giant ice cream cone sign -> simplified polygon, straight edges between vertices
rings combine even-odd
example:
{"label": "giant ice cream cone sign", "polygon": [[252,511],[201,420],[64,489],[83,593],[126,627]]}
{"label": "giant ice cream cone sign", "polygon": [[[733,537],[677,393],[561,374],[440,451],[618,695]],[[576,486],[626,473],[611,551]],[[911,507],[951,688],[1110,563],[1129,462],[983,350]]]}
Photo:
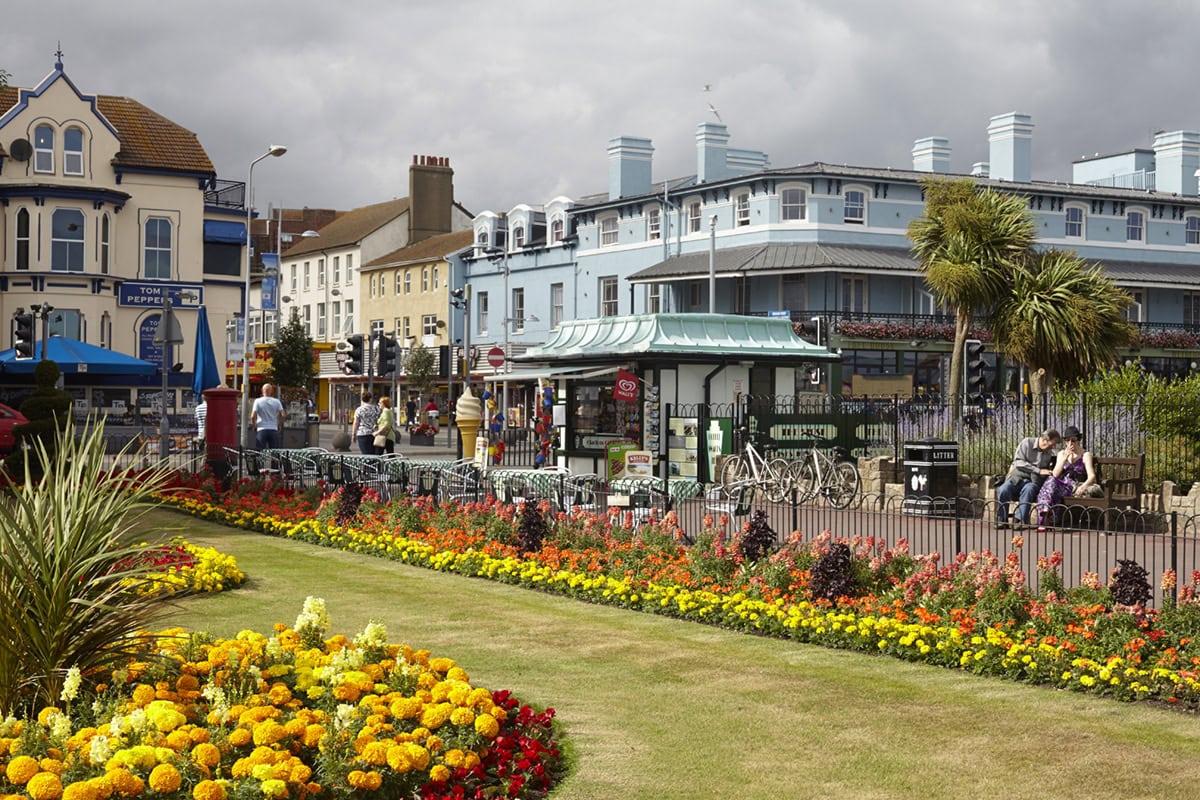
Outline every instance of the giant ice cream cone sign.
{"label": "giant ice cream cone sign", "polygon": [[463,447],[463,455],[467,458],[473,457],[476,447],[476,441],[482,421],[483,408],[481,399],[473,394],[468,386],[458,400],[456,407],[456,421]]}

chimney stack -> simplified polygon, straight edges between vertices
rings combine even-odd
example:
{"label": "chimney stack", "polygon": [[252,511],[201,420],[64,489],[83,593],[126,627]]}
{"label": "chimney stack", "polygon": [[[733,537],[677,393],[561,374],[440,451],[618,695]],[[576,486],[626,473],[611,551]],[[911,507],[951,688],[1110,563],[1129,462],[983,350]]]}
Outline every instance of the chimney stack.
{"label": "chimney stack", "polygon": [[1200,133],[1189,131],[1174,131],[1155,134],[1153,146],[1155,157],[1154,169],[1155,173],[1154,187],[1157,191],[1194,196],[1198,194],[1198,182],[1195,172],[1200,166]]}
{"label": "chimney stack", "polygon": [[448,157],[424,155],[414,155],[409,174],[409,235],[408,244],[413,244],[426,238],[451,231],[452,209],[454,203],[453,174]]}
{"label": "chimney stack", "polygon": [[950,163],[951,151],[949,139],[944,137],[926,137],[915,141],[912,149],[913,167],[915,171],[949,174],[950,170]]}
{"label": "chimney stack", "polygon": [[651,193],[652,189],[652,156],[654,148],[650,139],[627,136],[621,136],[610,140],[608,145],[609,167],[609,200]]}
{"label": "chimney stack", "polygon": [[1009,113],[992,117],[988,126],[990,171],[992,178],[1006,181],[1027,182],[1031,181],[1031,157],[1033,124],[1030,115],[1018,112]]}
{"label": "chimney stack", "polygon": [[727,153],[730,136],[727,127],[722,124],[705,122],[699,125],[696,132],[697,152],[697,183],[719,180],[730,177],[727,167]]}

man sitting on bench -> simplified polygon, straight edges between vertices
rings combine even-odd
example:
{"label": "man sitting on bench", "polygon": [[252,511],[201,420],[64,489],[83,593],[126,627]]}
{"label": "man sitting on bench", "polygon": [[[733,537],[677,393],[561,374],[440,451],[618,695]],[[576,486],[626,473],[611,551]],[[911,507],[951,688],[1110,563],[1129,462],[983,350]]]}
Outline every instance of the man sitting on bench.
{"label": "man sitting on bench", "polygon": [[1028,521],[1029,512],[1036,500],[1038,492],[1045,477],[1051,474],[1054,461],[1054,448],[1060,441],[1059,431],[1049,428],[1039,436],[1025,438],[1018,444],[1007,476],[996,492],[997,508],[997,527],[1008,528],[1008,504],[1019,498],[1017,510],[1017,525],[1025,525]]}

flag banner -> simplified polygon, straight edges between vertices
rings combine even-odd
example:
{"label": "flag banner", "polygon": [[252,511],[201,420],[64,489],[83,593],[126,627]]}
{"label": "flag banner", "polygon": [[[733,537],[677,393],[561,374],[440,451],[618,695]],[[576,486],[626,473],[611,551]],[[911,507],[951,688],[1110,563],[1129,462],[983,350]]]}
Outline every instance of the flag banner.
{"label": "flag banner", "polygon": [[637,399],[637,388],[638,378],[633,374],[623,369],[619,369],[617,374],[616,381],[613,391],[613,399],[628,402],[635,402]]}
{"label": "flag banner", "polygon": [[278,278],[277,273],[270,272],[263,275],[261,283],[261,306],[264,311],[275,311],[278,307]]}

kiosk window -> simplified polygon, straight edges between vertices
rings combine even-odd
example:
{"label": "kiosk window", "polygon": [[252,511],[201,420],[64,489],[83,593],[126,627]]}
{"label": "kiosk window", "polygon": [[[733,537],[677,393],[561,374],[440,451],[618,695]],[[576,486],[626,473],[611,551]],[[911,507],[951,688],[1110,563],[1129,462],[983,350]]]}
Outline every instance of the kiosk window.
{"label": "kiosk window", "polygon": [[639,403],[613,400],[613,386],[585,385],[577,385],[573,387],[574,401],[574,433],[578,435],[588,435],[640,439]]}

